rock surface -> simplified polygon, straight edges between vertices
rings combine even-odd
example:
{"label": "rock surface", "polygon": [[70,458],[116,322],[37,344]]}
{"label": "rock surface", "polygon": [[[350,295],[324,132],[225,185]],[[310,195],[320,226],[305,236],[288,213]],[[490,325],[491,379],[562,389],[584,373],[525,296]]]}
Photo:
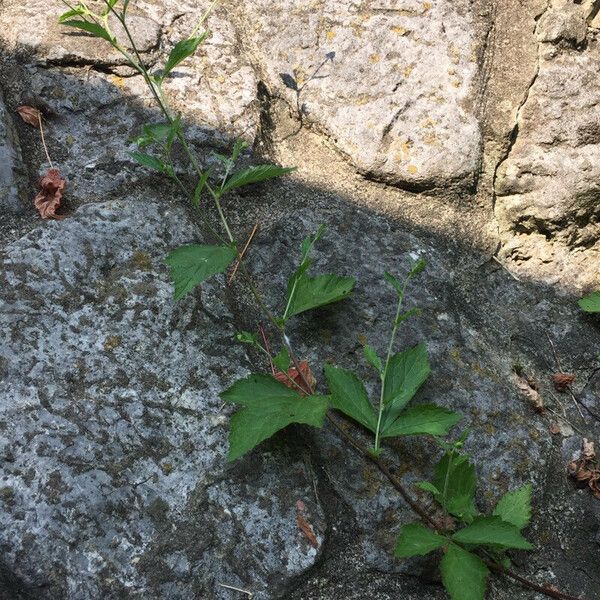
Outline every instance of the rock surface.
{"label": "rock surface", "polygon": [[[580,290],[600,284],[597,136],[598,1],[462,0],[303,1],[225,0],[207,20],[213,34],[195,57],[179,65],[165,87],[167,96],[183,118],[201,162],[208,164],[239,135],[254,149],[244,159],[298,165],[299,171],[283,181],[260,185],[224,200],[239,239],[261,223],[247,258],[271,306],[279,307],[303,237],[326,221],[331,229],[317,249],[315,270],[356,275],[357,293],[342,304],[297,319],[289,333],[300,355],[309,359],[322,386],[320,367],[326,359],[357,371],[374,391],[376,384],[361,356],[365,340],[383,352],[392,316],[393,293],[382,280],[383,270],[401,273],[406,252],[425,257],[429,265],[408,299],[425,312],[402,329],[401,346],[427,340],[434,372],[415,401],[434,401],[462,412],[481,481],[477,503],[487,510],[505,490],[532,481],[536,514],[527,534],[541,550],[515,559],[519,572],[588,600],[600,588],[598,553],[600,502],[567,480],[564,468],[585,437],[600,442],[600,381],[595,360],[600,343],[597,321],[578,312]],[[49,151],[68,182],[62,222],[41,222],[30,208],[2,219],[0,250],[0,599],[61,600],[119,598],[235,600],[250,591],[255,599],[446,598],[431,560],[395,561],[390,554],[399,527],[414,517],[383,477],[344,445],[333,429],[292,428],[233,465],[226,462],[228,414],[218,393],[250,369],[268,368],[231,341],[236,329],[255,329],[260,318],[241,279],[226,288],[222,276],[175,304],[163,257],[173,246],[202,238],[195,218],[185,210],[176,187],[136,165],[127,152],[142,123],[162,120],[142,82],[117,54],[85,35],[66,33],[55,21],[64,8],[58,0],[0,0],[0,83],[6,106],[0,117],[0,182],[19,190],[19,171],[27,172],[32,193],[39,173],[48,168],[37,131],[13,119],[16,106],[29,103],[44,110]],[[140,0],[132,3],[133,32],[147,64],[158,70],[176,41],[189,34],[209,1]],[[384,452],[408,487],[429,476],[437,451],[428,440],[404,440]],[[515,368],[536,379],[547,410],[538,414],[516,388]],[[576,372],[576,402],[551,387],[550,376],[559,370]],[[495,578],[489,599],[541,598]],[[319,545],[315,549],[298,526],[300,516],[311,525]]]}

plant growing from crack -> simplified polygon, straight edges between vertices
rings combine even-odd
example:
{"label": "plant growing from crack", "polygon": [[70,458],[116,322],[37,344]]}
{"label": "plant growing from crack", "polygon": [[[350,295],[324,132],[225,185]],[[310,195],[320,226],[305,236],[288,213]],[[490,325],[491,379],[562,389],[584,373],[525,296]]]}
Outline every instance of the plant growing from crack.
{"label": "plant growing from crack", "polygon": [[[151,73],[145,66],[126,22],[130,0],[103,0],[100,11],[92,8],[92,2],[79,2],[60,17],[61,24],[82,30],[111,44],[143,78],[165,120],[143,126],[141,135],[136,139],[138,150],[129,154],[139,163],[172,179],[195,208],[200,209],[201,197],[206,191],[214,203],[222,231],[218,231],[207,218],[204,209],[198,211],[208,232],[218,243],[213,245],[193,244],[174,249],[167,258],[175,288],[175,299],[180,299],[211,276],[224,272],[235,260],[252,295],[281,340],[281,350],[274,356],[263,329],[262,341],[254,332],[240,332],[237,340],[249,344],[268,357],[273,374],[256,373],[239,380],[222,393],[222,398],[239,406],[230,423],[230,460],[236,459],[288,425],[296,423],[322,427],[326,418],[350,446],[379,469],[422,521],[404,526],[397,541],[396,555],[402,558],[444,549],[441,563],[442,581],[453,600],[479,600],[484,597],[489,570],[507,576],[549,597],[573,600],[571,596],[531,582],[508,569],[505,553],[507,549],[532,549],[519,531],[529,522],[531,489],[527,487],[505,494],[490,517],[479,515],[473,502],[476,484],[474,467],[462,450],[463,436],[451,444],[442,439],[462,417],[451,411],[433,404],[407,406],[431,371],[425,344],[394,353],[396,337],[402,322],[419,312],[414,309],[402,312],[407,286],[424,269],[424,261],[412,262],[403,281],[386,272],[385,279],[397,291],[397,306],[385,359],[381,359],[371,347],[365,344],[364,357],[378,373],[380,389],[375,409],[362,382],[354,373],[330,364],[323,366],[330,394],[318,393],[308,365],[297,360],[286,328],[289,321],[298,314],[343,300],[352,293],[355,279],[332,274],[308,275],[312,265],[311,252],[325,231],[324,226],[303,241],[298,269],[289,277],[285,305],[277,317],[258,291],[222,207],[221,199],[232,190],[289,173],[292,169],[266,164],[235,170],[245,144],[236,142],[229,156],[216,155],[222,166],[220,177],[203,168],[185,134],[180,116],[173,113],[163,92],[163,84],[177,65],[192,55],[206,39],[209,31],[200,32],[215,0],[187,38],[175,44],[162,70]],[[430,493],[445,516],[441,521],[405,489],[382,456],[382,440],[405,435],[428,435],[446,450],[434,471],[433,481],[419,486]],[[373,444],[370,449],[340,424],[331,407],[373,433]],[[186,175],[179,176],[171,156],[174,144],[181,144],[195,175],[194,185],[190,187]],[[123,44],[110,28],[111,16],[120,23],[128,41]],[[464,526],[456,532],[456,521]]]}

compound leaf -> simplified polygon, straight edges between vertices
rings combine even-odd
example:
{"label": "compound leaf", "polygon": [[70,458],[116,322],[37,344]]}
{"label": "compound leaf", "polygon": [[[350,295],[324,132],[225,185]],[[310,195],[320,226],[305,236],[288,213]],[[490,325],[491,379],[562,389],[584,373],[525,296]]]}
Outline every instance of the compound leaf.
{"label": "compound leaf", "polygon": [[443,546],[448,543],[447,539],[434,532],[419,522],[415,522],[403,526],[398,537],[394,551],[397,558],[406,558],[418,555],[424,555]]}
{"label": "compound leaf", "polygon": [[221,399],[243,406],[231,417],[229,440],[230,446],[228,459],[232,461],[246,453],[260,443],[292,423],[308,424],[317,427],[322,427],[328,406],[328,398],[316,395],[304,397],[268,375],[251,375],[238,381],[221,395]]}
{"label": "compound leaf", "polygon": [[175,291],[174,296],[176,300],[180,299],[197,285],[211,276],[224,271],[238,254],[233,246],[214,246],[193,244],[177,248],[167,256],[166,261],[170,267],[172,279],[175,285]]}
{"label": "compound leaf", "polygon": [[331,400],[333,407],[347,415],[373,432],[376,432],[377,422],[377,418],[374,410],[370,402],[363,383],[354,373],[326,363],[324,370],[331,394]]}
{"label": "compound leaf", "polygon": [[384,385],[384,392],[383,397],[385,408],[383,419],[383,429],[388,428],[394,422],[406,405],[412,398],[420,387],[427,379],[431,371],[428,359],[426,344],[422,343],[414,347],[397,353],[391,357],[387,370]]}
{"label": "compound leaf", "polygon": [[465,550],[454,544],[450,544],[440,564],[443,585],[453,600],[480,600],[484,599],[489,570],[480,558],[474,554]]}

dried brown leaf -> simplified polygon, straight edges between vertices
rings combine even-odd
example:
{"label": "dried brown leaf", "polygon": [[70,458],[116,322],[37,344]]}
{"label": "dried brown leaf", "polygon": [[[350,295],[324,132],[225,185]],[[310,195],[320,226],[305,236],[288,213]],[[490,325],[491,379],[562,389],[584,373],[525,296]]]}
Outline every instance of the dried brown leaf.
{"label": "dried brown leaf", "polygon": [[313,375],[307,360],[298,362],[299,370],[294,367],[292,367],[288,370],[287,375],[280,371],[276,371],[274,374],[275,379],[283,383],[287,386],[298,391],[303,395],[309,395],[313,393],[316,384],[316,380]]}
{"label": "dried brown leaf", "polygon": [[560,434],[561,430],[560,425],[556,422],[552,422],[549,427],[549,432],[554,435]]}
{"label": "dried brown leaf", "polygon": [[40,126],[41,118],[41,114],[39,110],[31,106],[23,105],[16,109],[18,113],[21,117],[24,122],[36,128]]}
{"label": "dried brown leaf", "polygon": [[46,174],[42,176],[39,183],[40,189],[34,200],[34,204],[40,215],[44,219],[52,218],[57,219],[63,218],[55,213],[60,206],[65,185],[65,180],[60,174],[59,169],[49,169]]}
{"label": "dried brown leaf", "polygon": [[579,487],[589,487],[591,491],[596,498],[600,499],[600,466],[596,458],[594,443],[584,438],[582,443],[582,447],[579,458],[568,463],[567,470],[569,474],[577,483]]}
{"label": "dried brown leaf", "polygon": [[556,390],[560,392],[565,392],[571,384],[575,381],[576,377],[574,374],[568,373],[555,373],[551,379],[553,384]]}
{"label": "dried brown leaf", "polygon": [[544,402],[538,390],[537,383],[532,379],[528,377],[515,374],[515,378],[516,384],[520,391],[524,395],[535,410],[541,414],[544,410]]}
{"label": "dried brown leaf", "polygon": [[313,548],[318,549],[319,547],[319,543],[317,538],[311,525],[308,521],[304,515],[306,508],[305,504],[301,499],[296,502],[297,513],[296,518],[298,527],[301,532],[307,539],[310,544]]}

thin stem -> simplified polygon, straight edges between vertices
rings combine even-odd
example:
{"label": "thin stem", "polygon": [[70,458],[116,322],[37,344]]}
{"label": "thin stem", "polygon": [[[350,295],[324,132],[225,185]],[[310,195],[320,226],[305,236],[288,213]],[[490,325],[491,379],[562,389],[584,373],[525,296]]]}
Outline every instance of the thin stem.
{"label": "thin stem", "polygon": [[43,127],[41,114],[38,110],[39,131],[40,130],[42,144],[46,157],[51,169],[54,168],[48,152],[47,146],[46,146]]}
{"label": "thin stem", "polygon": [[399,294],[399,298],[398,302],[392,330],[388,346],[384,368],[381,374],[381,387],[379,403],[378,417],[376,430],[374,447],[373,451],[376,453],[380,452],[381,425],[385,404],[384,402],[385,386],[390,361],[392,356],[393,348],[398,329],[400,324],[399,319],[406,286],[406,282],[405,282],[402,290],[402,294]]}

